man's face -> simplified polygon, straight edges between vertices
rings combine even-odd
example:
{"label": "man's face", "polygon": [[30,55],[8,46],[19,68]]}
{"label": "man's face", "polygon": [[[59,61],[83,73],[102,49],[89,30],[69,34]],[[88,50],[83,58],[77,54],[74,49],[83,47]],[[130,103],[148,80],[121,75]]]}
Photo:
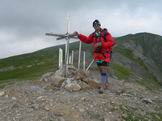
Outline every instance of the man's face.
{"label": "man's face", "polygon": [[100,25],[96,25],[94,26],[93,26],[95,30],[95,31],[99,31],[100,29]]}

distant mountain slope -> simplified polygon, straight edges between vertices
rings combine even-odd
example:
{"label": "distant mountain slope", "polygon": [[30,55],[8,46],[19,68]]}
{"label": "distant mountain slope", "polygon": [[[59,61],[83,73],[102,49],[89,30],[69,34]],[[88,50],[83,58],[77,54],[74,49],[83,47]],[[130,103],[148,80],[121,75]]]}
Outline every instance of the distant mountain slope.
{"label": "distant mountain slope", "polygon": [[[147,33],[140,33],[136,34],[131,34],[124,36],[116,38],[118,44],[117,45],[113,50],[113,54],[112,63],[110,64],[111,70],[111,75],[117,78],[127,80],[131,80],[136,81],[149,87],[154,87],[154,86],[151,85],[156,85],[155,87],[158,85],[162,82],[162,74],[161,76],[162,68],[162,37],[158,35]],[[57,70],[58,58],[58,49],[59,47],[64,48],[64,45],[59,45],[61,46],[57,46],[48,48],[42,50],[27,54],[11,57],[5,59],[1,59],[0,62],[0,83],[5,82],[12,79],[20,79],[18,80],[25,79],[35,79],[40,78],[42,74],[47,72],[49,71],[53,71]],[[86,57],[88,64],[92,59],[92,50],[91,45],[83,44],[83,48],[86,52]],[[70,48],[70,49],[75,51],[75,64],[77,64],[79,42],[74,42],[76,43],[71,43]],[[95,63],[92,67],[96,67]]]}
{"label": "distant mountain slope", "polygon": [[[132,35],[128,35],[118,39],[121,40],[119,39],[124,40],[133,40],[134,44],[135,44],[134,47],[136,46],[137,47],[141,46],[142,50],[143,50],[142,55],[143,53],[146,57],[150,58],[157,63],[158,67],[159,65],[162,72],[162,36],[156,35],[157,34],[145,33],[139,33]],[[135,48],[138,49],[140,48]]]}
{"label": "distant mountain slope", "polygon": [[118,38],[117,37],[118,43],[118,44],[116,48],[114,50],[114,57],[113,59],[115,63],[119,63],[121,66],[126,67],[127,71],[132,73],[133,77],[130,77],[130,78],[140,82],[141,83],[145,84],[143,85],[148,85],[148,83],[151,87],[154,82],[155,82],[158,84],[162,84],[162,74],[161,76],[162,70],[162,37],[158,35],[147,33],[139,33],[135,34],[131,34]]}
{"label": "distant mountain slope", "polygon": [[[32,53],[15,56],[3,59],[0,59],[0,83],[7,82],[11,80],[18,79],[18,80],[25,79],[36,79],[41,77],[41,75],[49,71],[54,71],[58,69],[58,48],[63,48],[64,50],[64,45],[59,45],[61,46],[56,46],[52,47],[37,51]],[[77,52],[76,50],[78,50],[79,44],[80,43],[76,42],[71,44],[70,50],[74,50],[77,55]],[[83,43],[83,48],[90,48],[90,45],[84,45]],[[78,57],[78,55],[77,57],[75,56],[76,62]]]}

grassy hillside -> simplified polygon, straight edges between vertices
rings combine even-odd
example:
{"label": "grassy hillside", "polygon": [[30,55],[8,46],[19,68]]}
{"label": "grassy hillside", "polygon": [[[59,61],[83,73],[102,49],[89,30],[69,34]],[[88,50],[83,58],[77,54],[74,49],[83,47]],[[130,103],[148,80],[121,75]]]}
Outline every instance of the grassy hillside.
{"label": "grassy hillside", "polygon": [[0,76],[0,82],[4,82],[4,80],[15,79],[30,79],[38,77],[42,74],[47,71],[51,71],[55,68],[57,68],[57,62],[56,60],[58,55],[57,54],[57,48],[49,48],[44,50],[43,50],[28,54],[21,55],[8,58],[4,59],[3,58],[0,62],[0,69],[1,67]]}
{"label": "grassy hillside", "polygon": [[[3,59],[0,60],[0,83],[7,82],[11,80],[15,80],[32,79],[37,79],[41,77],[41,75],[45,73],[50,71],[54,71],[58,69],[58,48],[64,48],[64,45],[59,45],[61,46],[57,46],[48,48],[38,51],[32,53],[15,56]],[[79,43],[77,42],[71,44],[70,51],[74,49],[76,53],[78,46],[79,48]],[[88,48],[89,51],[90,45],[83,45],[83,49],[85,50]],[[75,59],[77,59],[76,57]]]}
{"label": "grassy hillside", "polygon": [[[131,34],[117,38],[116,37],[117,42],[117,46],[114,48],[113,53],[113,57],[112,61],[111,66],[112,75],[115,76],[120,79],[133,80],[134,80],[144,85],[148,84],[148,88],[149,87],[153,85],[159,85],[162,81],[157,78],[161,78],[160,77],[158,73],[162,71],[162,36],[146,33],[141,33],[137,34]],[[38,51],[32,53],[15,56],[0,60],[0,83],[9,82],[11,81],[9,80],[19,80],[34,79],[38,79],[42,76],[41,75],[47,72],[57,70],[58,60],[58,49],[59,47],[64,48],[64,45],[59,45],[61,46],[57,46],[48,48]],[[74,43],[71,43],[70,47],[70,51],[74,49],[74,60],[77,65],[79,41]],[[86,60],[87,58],[89,63],[90,62],[92,58],[92,49],[91,45],[83,44],[83,48],[86,52]],[[156,73],[151,72],[151,68],[155,68],[154,69]],[[95,64],[94,65],[96,68]]]}

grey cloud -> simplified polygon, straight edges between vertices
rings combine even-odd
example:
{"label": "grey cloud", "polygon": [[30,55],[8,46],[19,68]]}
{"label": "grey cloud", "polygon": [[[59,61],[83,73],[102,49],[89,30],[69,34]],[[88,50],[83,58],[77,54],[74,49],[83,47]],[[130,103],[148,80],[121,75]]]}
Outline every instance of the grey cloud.
{"label": "grey cloud", "polygon": [[[158,26],[161,26],[162,24],[160,21],[162,17],[161,13],[162,9],[161,7],[162,1],[160,0],[153,1],[151,0],[133,0],[135,1],[129,0],[0,0],[0,36],[3,35],[4,32],[13,35],[13,38],[0,37],[0,43],[3,41],[3,47],[9,48],[8,43],[11,42],[19,43],[20,42],[22,46],[26,41],[31,41],[31,42],[26,42],[28,46],[32,45],[32,41],[35,41],[33,38],[41,38],[40,43],[41,46],[36,49],[41,48],[49,46],[53,46],[55,43],[48,42],[44,43],[42,42],[51,39],[44,36],[44,32],[51,32],[60,33],[66,32],[66,15],[69,11],[71,22],[71,31],[76,30],[80,31],[87,34],[94,30],[91,26],[92,21],[97,18],[101,21],[103,25],[107,25],[111,32],[116,34],[114,36],[119,36],[125,34],[141,31],[147,31],[155,33],[161,33],[162,31]],[[21,47],[20,44],[17,44],[20,48],[19,52],[24,52],[26,48]],[[138,26],[132,25],[139,23]],[[34,47],[30,49],[34,51]],[[5,33],[4,36],[8,36]],[[16,52],[17,50],[12,50]],[[0,58],[2,57],[0,53]]]}
{"label": "grey cloud", "polygon": [[77,16],[79,19],[80,15],[77,15],[77,11],[84,10],[82,11],[86,10],[88,11],[84,14],[91,14],[90,12],[95,10],[104,8],[105,9],[112,12],[116,10],[117,9],[125,9],[122,14],[129,14],[133,16],[139,15],[138,13],[143,11],[142,9],[146,10],[149,14],[153,12],[158,12],[160,8],[160,6],[162,2],[159,0],[157,0],[153,2],[150,0],[137,0],[133,1],[127,0],[101,0],[103,1],[95,0],[88,0],[90,1],[84,0],[80,1],[80,0],[31,0],[1,0],[0,9],[1,22],[0,23],[0,28],[5,29],[12,29],[19,32],[24,36],[29,34],[29,36],[31,35],[38,34],[42,33],[44,31],[48,31],[52,30],[57,31],[63,31],[64,27],[66,12],[76,13]]}

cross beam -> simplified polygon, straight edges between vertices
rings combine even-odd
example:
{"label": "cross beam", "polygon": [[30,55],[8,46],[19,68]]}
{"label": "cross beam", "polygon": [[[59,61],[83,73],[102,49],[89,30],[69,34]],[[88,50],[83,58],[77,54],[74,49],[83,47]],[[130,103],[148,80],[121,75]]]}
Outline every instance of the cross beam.
{"label": "cross beam", "polygon": [[57,37],[56,40],[67,39],[78,39],[78,37],[72,34],[67,33],[65,34],[58,34],[50,33],[46,33],[47,36],[53,36]]}

